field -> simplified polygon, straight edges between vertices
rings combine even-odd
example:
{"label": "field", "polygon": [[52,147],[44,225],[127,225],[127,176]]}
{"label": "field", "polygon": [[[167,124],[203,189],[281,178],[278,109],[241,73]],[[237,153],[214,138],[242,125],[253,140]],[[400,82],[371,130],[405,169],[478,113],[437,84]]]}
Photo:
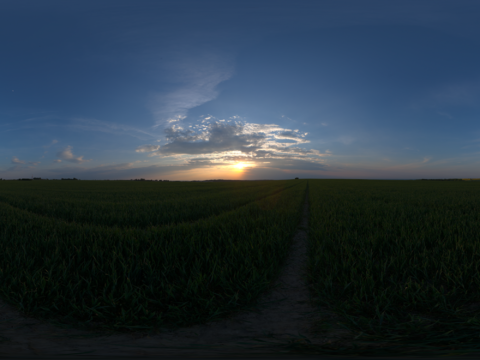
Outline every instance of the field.
{"label": "field", "polygon": [[366,338],[432,346],[469,343],[468,348],[479,348],[480,330],[480,184],[471,182],[407,181],[310,180],[309,275],[321,304],[327,304],[337,312],[343,314],[347,327],[364,332]]}
{"label": "field", "polygon": [[0,296],[26,313],[43,316],[62,317],[78,324],[94,321],[117,330],[186,325],[208,320],[250,303],[267,287],[280,269],[300,217],[307,181],[290,181],[206,183],[71,182],[51,181],[1,183],[0,224]]}
{"label": "field", "polygon": [[0,181],[0,297],[24,312],[34,315],[67,319],[73,324],[82,325],[95,322],[108,329],[127,330],[174,327],[210,321],[254,302],[270,285],[281,269],[288,254],[308,188],[309,213],[308,246],[308,279],[318,306],[327,306],[341,316],[346,327],[363,332],[363,339],[372,342],[383,340],[441,348],[477,349],[480,338],[480,238],[480,183],[465,181],[285,180],[281,181],[227,182],[208,183],[101,181]]}

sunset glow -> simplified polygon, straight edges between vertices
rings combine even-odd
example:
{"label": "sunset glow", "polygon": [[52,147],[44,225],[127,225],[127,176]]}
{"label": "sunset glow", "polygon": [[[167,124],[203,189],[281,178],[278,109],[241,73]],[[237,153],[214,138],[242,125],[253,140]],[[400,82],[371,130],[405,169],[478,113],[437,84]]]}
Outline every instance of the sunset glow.
{"label": "sunset glow", "polygon": [[241,162],[237,163],[234,166],[234,168],[238,171],[242,171],[247,165],[245,163]]}
{"label": "sunset glow", "polygon": [[480,118],[480,22],[480,0],[414,0],[372,1],[342,0],[341,7],[336,0],[292,2],[284,1],[262,1],[258,7],[256,1],[203,0],[198,7],[196,1],[115,0],[87,1],[0,1],[2,37],[3,58],[0,74],[4,87],[0,94],[2,116],[0,123],[0,179],[41,178],[54,179],[109,180],[149,179],[178,180],[239,179],[243,180],[309,178],[400,179],[442,178],[479,178]]}

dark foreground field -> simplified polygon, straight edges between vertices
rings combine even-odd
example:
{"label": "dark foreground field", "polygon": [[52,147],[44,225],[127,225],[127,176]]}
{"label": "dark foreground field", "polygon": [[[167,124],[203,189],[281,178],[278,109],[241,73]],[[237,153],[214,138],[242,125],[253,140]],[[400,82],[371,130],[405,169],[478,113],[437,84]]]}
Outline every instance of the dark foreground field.
{"label": "dark foreground field", "polygon": [[425,355],[472,353],[480,348],[478,255],[479,183],[467,182],[316,180],[198,183],[62,181],[0,182],[0,295],[4,306],[0,312],[0,353],[19,352],[41,355],[89,352],[102,355],[127,354],[197,354],[199,346],[218,355],[223,352],[266,355],[282,353],[364,355],[386,354]]}

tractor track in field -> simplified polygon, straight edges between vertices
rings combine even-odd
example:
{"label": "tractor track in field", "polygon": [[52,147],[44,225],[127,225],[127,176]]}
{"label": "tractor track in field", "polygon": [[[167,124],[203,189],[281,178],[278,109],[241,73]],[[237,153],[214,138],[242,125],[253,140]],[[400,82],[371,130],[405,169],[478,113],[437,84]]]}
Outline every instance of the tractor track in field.
{"label": "tractor track in field", "polygon": [[[49,321],[29,317],[22,314],[12,306],[0,301],[0,357],[25,357],[29,356],[50,358],[95,357],[144,357],[181,358],[262,357],[292,355],[292,346],[316,346],[328,344],[339,346],[348,346],[356,335],[337,324],[338,316],[326,309],[320,309],[311,303],[312,295],[304,274],[307,261],[308,203],[308,187],[303,210],[303,216],[293,240],[291,251],[279,276],[273,283],[272,290],[266,292],[260,297],[255,311],[237,311],[225,318],[207,323],[171,330],[151,332],[109,333],[83,330],[60,326]],[[327,330],[320,325],[330,326]]]}

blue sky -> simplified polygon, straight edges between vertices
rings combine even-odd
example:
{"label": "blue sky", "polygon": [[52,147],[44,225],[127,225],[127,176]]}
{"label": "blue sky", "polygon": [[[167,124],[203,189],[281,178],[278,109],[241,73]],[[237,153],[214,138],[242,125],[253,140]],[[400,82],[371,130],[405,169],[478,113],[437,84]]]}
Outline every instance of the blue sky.
{"label": "blue sky", "polygon": [[330,178],[395,179],[435,178],[480,178],[480,2],[475,0],[329,1],[239,1],[81,0],[57,1],[3,0],[0,4],[0,85],[0,178],[13,179],[27,177],[97,179],[166,179],[173,180]]}

